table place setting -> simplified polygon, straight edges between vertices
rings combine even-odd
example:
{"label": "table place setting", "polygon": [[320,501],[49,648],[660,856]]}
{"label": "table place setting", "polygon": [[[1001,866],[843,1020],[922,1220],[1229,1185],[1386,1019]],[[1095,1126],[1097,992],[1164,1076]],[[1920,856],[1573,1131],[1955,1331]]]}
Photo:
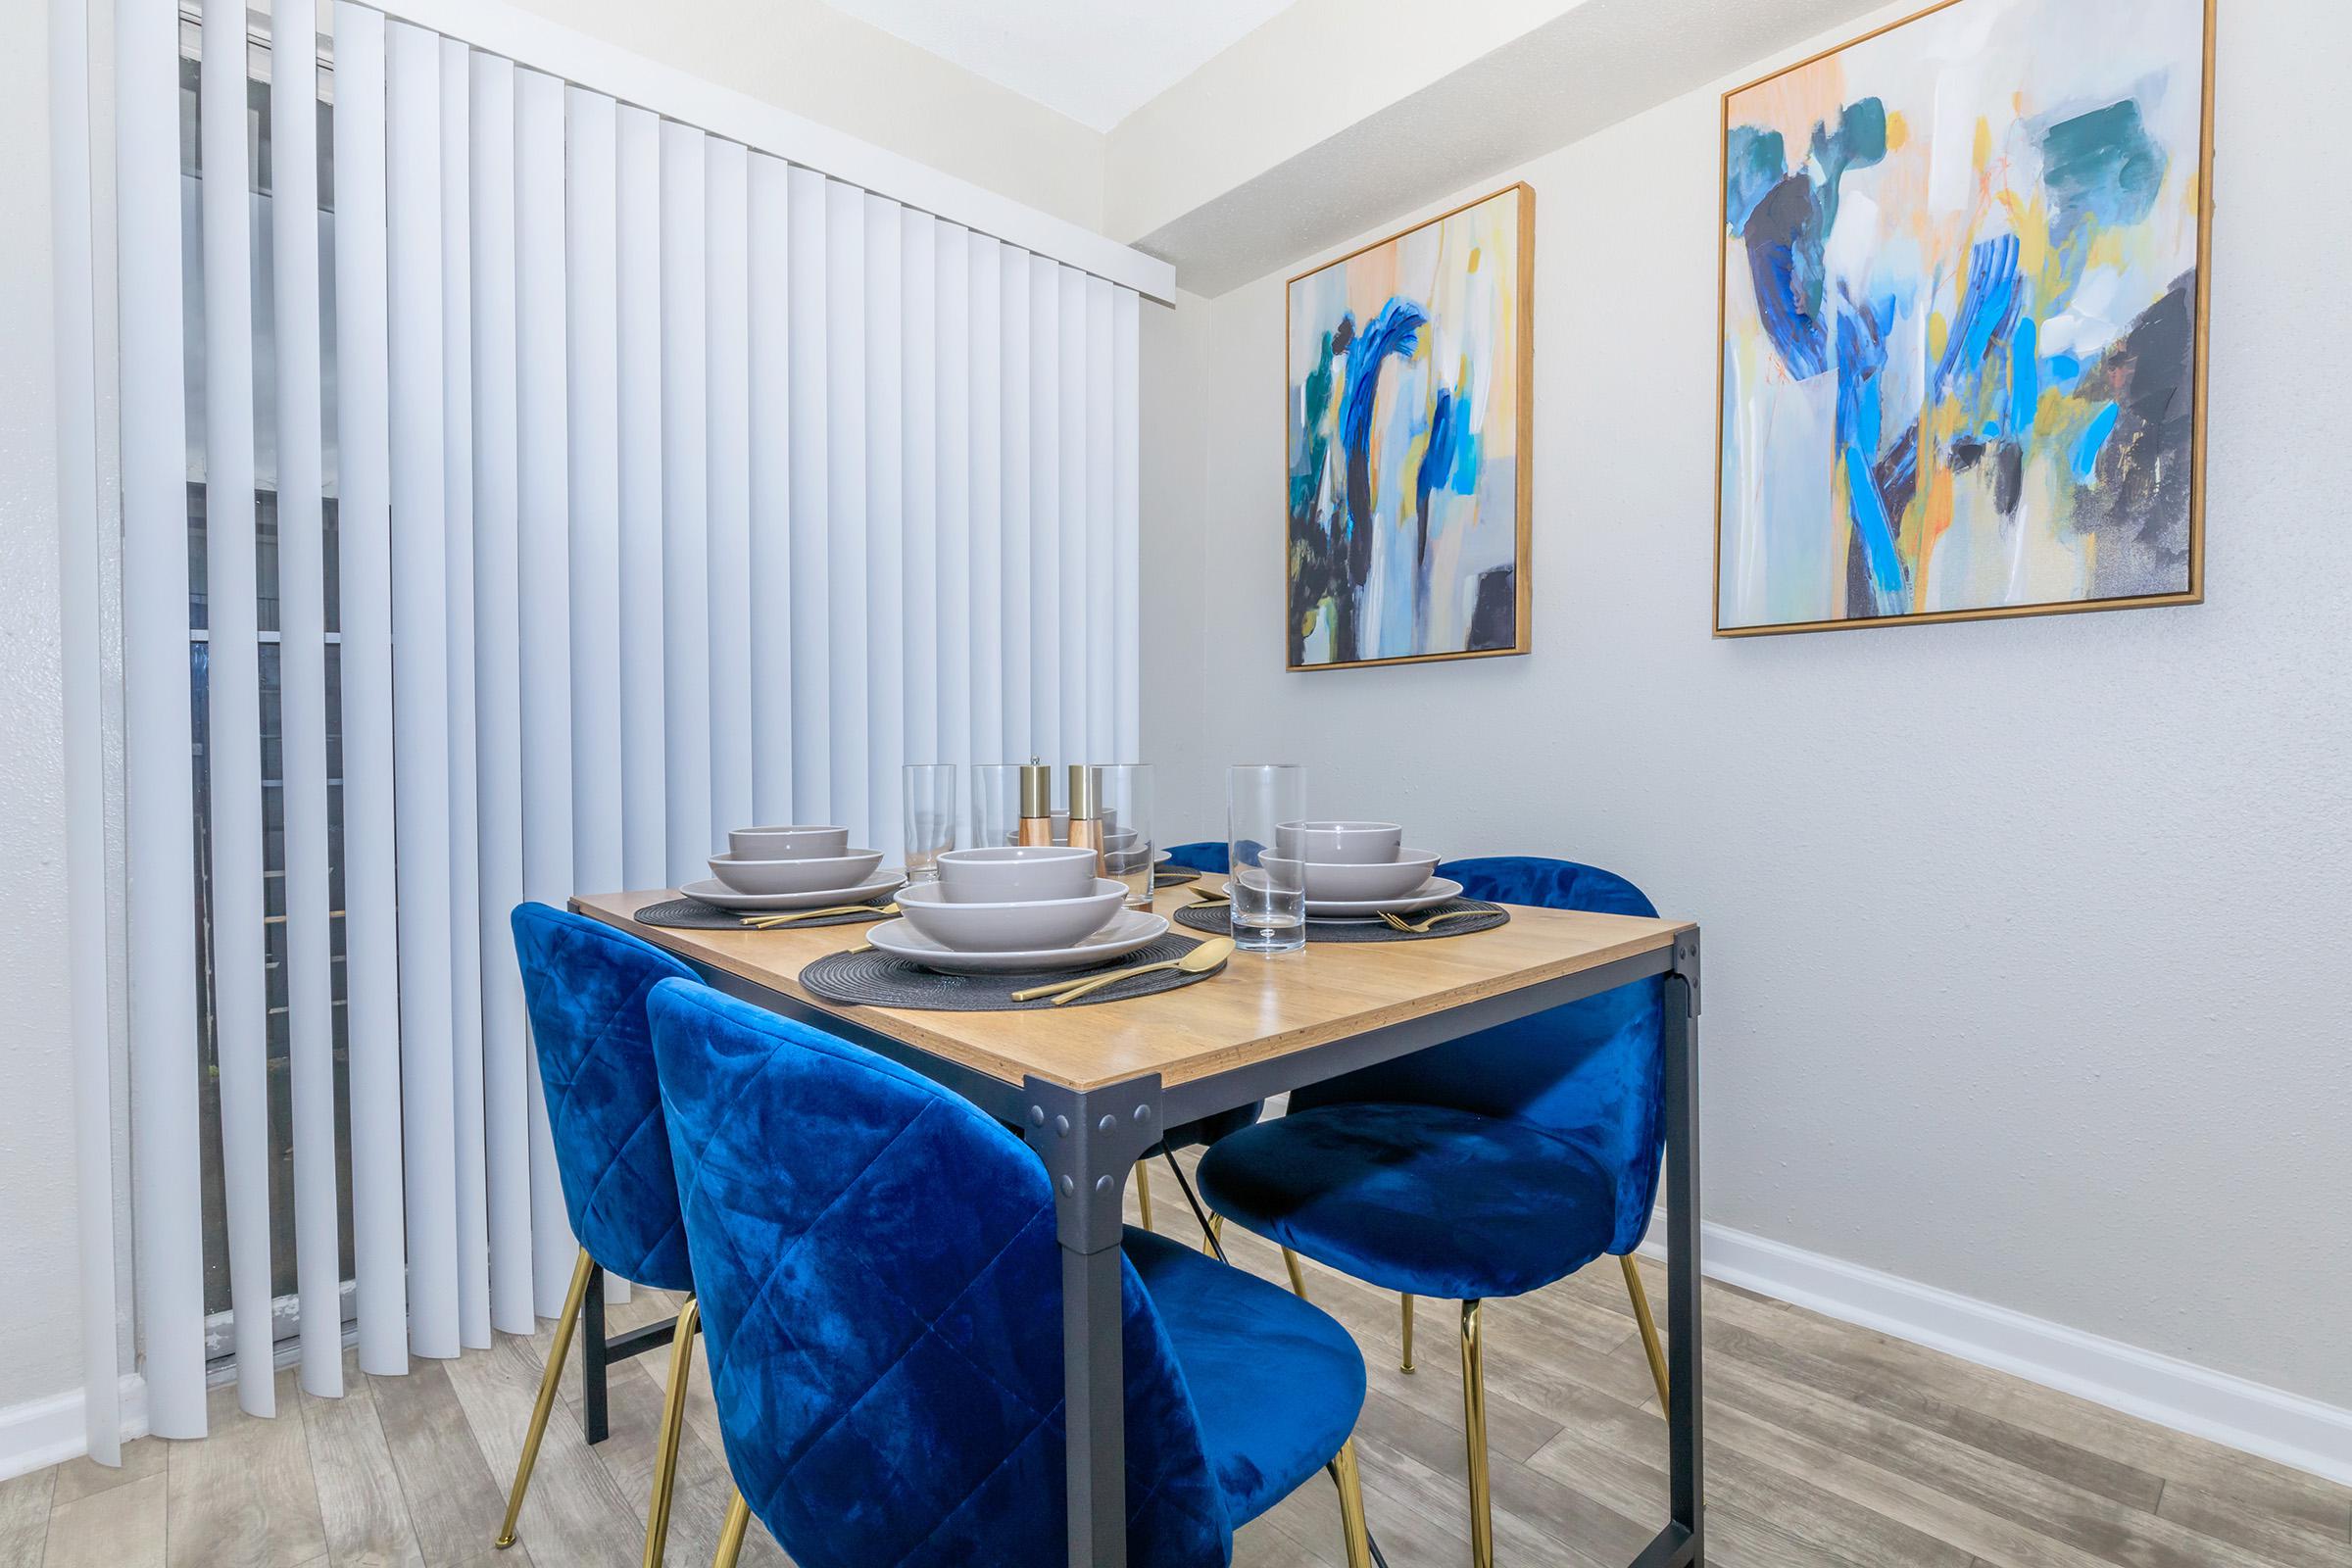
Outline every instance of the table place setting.
{"label": "table place setting", "polygon": [[1435,874],[1441,855],[1404,845],[1401,825],[1383,821],[1317,819],[1304,816],[1304,770],[1293,764],[1253,764],[1233,768],[1229,780],[1230,873],[1225,883],[1194,888],[1195,904],[1176,912],[1175,920],[1191,929],[1236,936],[1245,951],[1289,951],[1308,941],[1360,943],[1452,937],[1492,929],[1510,920],[1503,906],[1465,898],[1462,883]]}
{"label": "table place setting", "polygon": [[679,897],[640,908],[634,917],[646,924],[690,929],[771,929],[839,924],[873,919],[896,911],[890,897],[907,882],[901,870],[881,868],[882,851],[850,848],[848,828],[824,823],[740,828],[728,832],[728,852],[708,858],[712,877],[683,884]]}
{"label": "table place setting", "polygon": [[937,855],[937,879],[906,886],[896,897],[897,915],[870,926],[860,946],[815,959],[799,971],[800,984],[825,1000],[858,1004],[959,1010],[1005,1010],[1130,999],[1194,983],[1221,969],[1232,942],[1200,942],[1171,931],[1167,917],[1129,906],[1130,886],[1101,873],[1105,852],[1083,845],[992,845]]}

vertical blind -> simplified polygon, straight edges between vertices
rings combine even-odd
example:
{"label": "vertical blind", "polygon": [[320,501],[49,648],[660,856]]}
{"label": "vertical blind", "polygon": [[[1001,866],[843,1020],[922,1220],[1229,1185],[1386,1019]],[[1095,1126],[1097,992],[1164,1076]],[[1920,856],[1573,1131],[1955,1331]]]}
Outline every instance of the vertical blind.
{"label": "vertical blind", "polygon": [[[139,1309],[152,1430],[183,1438],[205,1430],[204,1173],[217,1169],[239,1402],[268,1414],[277,1323],[296,1327],[304,1387],[336,1395],[347,1289],[365,1370],[386,1374],[530,1327],[558,1306],[572,1253],[505,916],[516,901],[692,880],[733,825],[826,819],[896,858],[902,762],[1131,759],[1137,750],[1138,295],[1096,274],[352,3],[332,5],[332,119],[318,134],[316,0],[276,0],[270,20],[270,187],[248,181],[249,44],[243,0],[205,0],[197,98],[201,196],[183,225],[174,0],[116,0],[131,1009]],[[270,1028],[282,997],[293,1180],[272,1185]],[[207,1039],[218,1066],[218,1125],[206,1125],[196,1067]],[[349,1159],[348,1233],[336,1188]]]}

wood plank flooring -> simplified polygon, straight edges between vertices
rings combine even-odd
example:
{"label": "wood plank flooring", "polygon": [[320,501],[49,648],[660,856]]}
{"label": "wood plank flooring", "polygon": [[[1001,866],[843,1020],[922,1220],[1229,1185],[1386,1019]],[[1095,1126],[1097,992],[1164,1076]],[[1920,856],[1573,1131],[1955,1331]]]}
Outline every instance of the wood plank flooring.
{"label": "wood plank flooring", "polygon": [[[2352,1491],[1920,1348],[1713,1283],[1709,1285],[1709,1560],[1719,1568],[2352,1568]],[[82,1460],[0,1484],[0,1564],[70,1568],[627,1568],[638,1562],[668,1357],[651,1353],[612,1369],[610,1440],[593,1447],[581,1442],[575,1351],[512,1551],[490,1549],[549,1343],[548,1327],[450,1362],[417,1361],[409,1377],[369,1379],[347,1357],[345,1398],[314,1399],[281,1374],[276,1421],[242,1416],[228,1389],[213,1391],[214,1437],[203,1444],[132,1443],[118,1472]],[[1665,1509],[1665,1433],[1618,1271],[1605,1263],[1536,1296],[1488,1307],[1486,1327],[1497,1559],[1510,1568],[1624,1568]],[[1357,1433],[1370,1521],[1393,1568],[1456,1568],[1468,1558],[1455,1307],[1420,1302],[1415,1374],[1402,1374],[1396,1298],[1308,1264],[1309,1295],[1352,1330],[1368,1360],[1371,1393]],[[703,1360],[695,1357],[668,1560],[684,1568],[709,1563],[730,1491]],[[1335,1496],[1312,1483],[1236,1536],[1237,1565],[1343,1568]],[[612,1332],[673,1313],[673,1300],[643,1289],[610,1311]],[[1278,1282],[1286,1278],[1274,1248],[1229,1228],[1233,1260]],[[1162,1230],[1199,1234],[1163,1167],[1153,1192]],[[756,1523],[742,1559],[747,1568],[790,1568]],[[1648,1269],[1652,1298],[1663,1306],[1663,1270]]]}

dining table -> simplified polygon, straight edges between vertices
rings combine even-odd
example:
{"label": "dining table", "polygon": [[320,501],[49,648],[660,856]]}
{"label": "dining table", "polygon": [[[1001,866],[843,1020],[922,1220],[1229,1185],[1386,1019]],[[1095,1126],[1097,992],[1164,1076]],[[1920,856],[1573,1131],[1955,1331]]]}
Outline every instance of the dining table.
{"label": "dining table", "polygon": [[[1630,1568],[1678,1568],[1704,1563],[1697,1054],[1700,931],[1692,922],[1506,905],[1508,923],[1472,933],[1414,941],[1320,942],[1283,954],[1238,953],[1209,980],[1128,1000],[1029,1010],[960,1011],[834,1004],[799,983],[808,963],[862,942],[865,925],[728,931],[641,924],[633,912],[679,896],[674,888],[576,895],[569,906],[676,955],[715,989],[851,1040],[934,1080],[1023,1134],[1053,1181],[1061,1259],[1069,1563],[1075,1568],[1124,1568],[1126,1560],[1120,1250],[1130,1169],[1171,1128],[1641,980],[1663,980],[1668,1372],[1668,1515]],[[1157,891],[1155,909],[1170,916],[1196,899],[1189,885]]]}

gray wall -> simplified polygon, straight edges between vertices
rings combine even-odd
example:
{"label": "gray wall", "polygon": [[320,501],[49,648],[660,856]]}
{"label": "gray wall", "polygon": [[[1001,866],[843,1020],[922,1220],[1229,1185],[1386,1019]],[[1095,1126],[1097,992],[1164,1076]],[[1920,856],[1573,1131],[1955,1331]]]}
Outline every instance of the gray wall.
{"label": "gray wall", "polygon": [[1705,1153],[1710,1220],[2347,1406],[2352,1405],[2341,1303],[2352,1295],[2352,1061],[2343,1010],[2352,922],[2352,466],[2341,425],[2352,214],[2309,136],[2352,43],[2352,10],[2247,2],[2222,7],[2206,606],[1727,642],[1710,639],[1719,98],[1702,90],[1481,183],[1529,180],[1539,203],[1533,656],[1297,676],[1282,669],[1283,275],[1156,315],[1147,360],[1147,753],[1169,769],[1163,838],[1218,837],[1223,764],[1277,756],[1310,761],[1318,812],[1390,816],[1447,854],[1535,851],[1612,866],[1707,930]]}

